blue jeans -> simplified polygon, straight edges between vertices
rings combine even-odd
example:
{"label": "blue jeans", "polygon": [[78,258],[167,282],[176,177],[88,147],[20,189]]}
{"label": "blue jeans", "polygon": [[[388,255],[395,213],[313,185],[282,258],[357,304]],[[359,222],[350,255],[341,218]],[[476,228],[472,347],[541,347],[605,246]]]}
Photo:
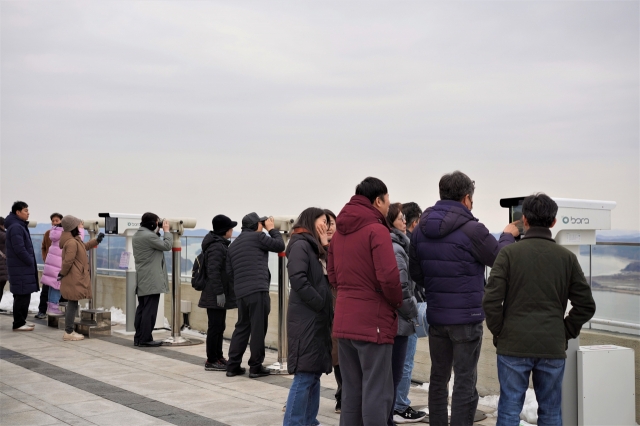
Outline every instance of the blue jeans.
{"label": "blue jeans", "polygon": [[48,298],[48,302],[56,304],[59,304],[59,299],[60,301],[61,295],[60,290],[52,287],[49,288]]}
{"label": "blue jeans", "polygon": [[402,378],[398,386],[394,409],[394,411],[403,412],[410,406],[411,402],[408,396],[410,389],[412,372],[414,364],[414,358],[416,351],[418,336],[414,333],[408,337],[407,351],[403,369],[403,373]]}
{"label": "blue jeans", "polygon": [[321,373],[312,373],[296,372],[289,393],[286,405],[286,409],[283,422],[283,426],[315,426],[320,424],[316,418],[319,410],[320,396],[320,381]]}
{"label": "blue jeans", "polygon": [[541,426],[562,425],[561,402],[563,377],[565,366],[565,359],[543,358],[529,358],[498,355],[497,359],[498,367],[498,375],[500,386],[500,394],[498,410],[497,426],[506,426],[519,425],[520,417],[529,383],[529,378],[531,374],[538,405],[538,420],[537,424]]}

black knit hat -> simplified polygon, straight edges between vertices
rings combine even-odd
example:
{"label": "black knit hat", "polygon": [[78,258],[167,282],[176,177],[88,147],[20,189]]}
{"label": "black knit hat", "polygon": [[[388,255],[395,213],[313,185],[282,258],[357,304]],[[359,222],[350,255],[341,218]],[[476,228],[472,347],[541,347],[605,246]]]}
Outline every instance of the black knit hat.
{"label": "black knit hat", "polygon": [[228,217],[224,215],[216,215],[212,220],[213,232],[218,235],[224,235],[229,229],[233,229],[237,226],[237,222],[233,221]]}

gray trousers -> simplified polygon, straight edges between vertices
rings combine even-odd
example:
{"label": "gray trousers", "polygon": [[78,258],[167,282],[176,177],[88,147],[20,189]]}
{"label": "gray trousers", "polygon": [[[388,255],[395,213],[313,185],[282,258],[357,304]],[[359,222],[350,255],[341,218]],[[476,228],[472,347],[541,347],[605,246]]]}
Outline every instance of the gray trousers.
{"label": "gray trousers", "polygon": [[392,344],[381,344],[345,339],[338,339],[340,367],[343,381],[342,386],[342,403],[340,421],[340,426],[386,426],[388,417],[393,407],[394,399],[394,389],[392,369]]}

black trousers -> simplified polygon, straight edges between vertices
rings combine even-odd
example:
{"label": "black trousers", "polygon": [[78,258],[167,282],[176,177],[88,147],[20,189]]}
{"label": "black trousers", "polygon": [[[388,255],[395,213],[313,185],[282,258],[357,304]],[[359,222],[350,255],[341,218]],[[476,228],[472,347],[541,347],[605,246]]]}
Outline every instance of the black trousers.
{"label": "black trousers", "polygon": [[31,296],[30,294],[20,295],[14,294],[13,305],[13,317],[14,319],[12,328],[15,329],[19,328],[26,324],[26,322]]}
{"label": "black trousers", "polygon": [[342,377],[340,367],[341,366],[337,365],[333,367],[334,371],[334,375],[336,382],[338,386],[335,395],[336,402],[341,402],[342,394]]}
{"label": "black trousers", "polygon": [[138,296],[138,305],[136,311],[134,325],[136,331],[134,337],[134,343],[145,343],[153,340],[152,333],[155,325],[160,296],[160,294],[151,294],[153,295]]}
{"label": "black trousers", "polygon": [[47,304],[48,300],[49,286],[43,284],[41,287],[40,298],[40,302],[38,308],[39,313],[46,313],[47,311]]}
{"label": "black trousers", "polygon": [[483,322],[471,324],[449,325],[429,325],[429,342],[431,365],[429,394],[428,396],[430,424],[436,426],[448,426],[447,404],[448,400],[448,384],[450,380],[452,365],[455,376],[451,407],[451,425],[469,426],[473,424],[479,397],[476,387],[477,381],[477,366],[480,354],[483,334]]}
{"label": "black trousers", "polygon": [[67,305],[65,309],[65,333],[69,334],[73,333],[75,329],[75,319],[77,314],[78,308],[78,301],[72,301],[68,300]]}
{"label": "black trousers", "polygon": [[[408,336],[396,336],[394,339],[394,343],[392,353],[392,370],[394,390],[394,403],[397,396],[397,388],[402,378],[408,343]],[[394,411],[392,407],[387,423],[388,426],[394,426],[393,417]]]}
{"label": "black trousers", "polygon": [[265,346],[264,341],[268,326],[268,317],[271,306],[269,292],[257,292],[244,297],[237,299],[238,311],[238,319],[232,337],[228,354],[229,358],[227,365],[227,371],[233,371],[239,368],[250,337],[250,347],[251,355],[249,361],[250,372],[257,372],[261,369],[265,356]]}
{"label": "black trousers", "polygon": [[226,319],[226,309],[207,308],[208,325],[206,343],[207,362],[213,363],[222,358],[223,358],[223,352],[222,348],[223,344],[223,335],[226,325],[225,323]]}

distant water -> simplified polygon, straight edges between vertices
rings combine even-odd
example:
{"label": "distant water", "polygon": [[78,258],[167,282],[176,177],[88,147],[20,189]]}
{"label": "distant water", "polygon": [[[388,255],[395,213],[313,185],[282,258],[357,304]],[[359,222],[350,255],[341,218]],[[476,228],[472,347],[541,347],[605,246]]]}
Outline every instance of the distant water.
{"label": "distant water", "polygon": [[[603,291],[594,291],[593,295],[596,302],[597,309],[595,317],[601,319],[605,319],[640,324],[640,295]],[[612,275],[618,274],[631,263],[633,259],[607,255],[599,255],[597,256],[592,256],[592,272],[593,276]],[[278,271],[278,255],[271,253],[269,255],[269,268],[271,272],[271,291],[277,291]],[[626,329],[614,327],[592,324],[591,328],[596,329],[620,332],[631,334],[640,335],[640,330]],[[579,261],[588,280],[589,276],[589,255],[579,255]],[[589,328],[587,324],[585,328]]]}

